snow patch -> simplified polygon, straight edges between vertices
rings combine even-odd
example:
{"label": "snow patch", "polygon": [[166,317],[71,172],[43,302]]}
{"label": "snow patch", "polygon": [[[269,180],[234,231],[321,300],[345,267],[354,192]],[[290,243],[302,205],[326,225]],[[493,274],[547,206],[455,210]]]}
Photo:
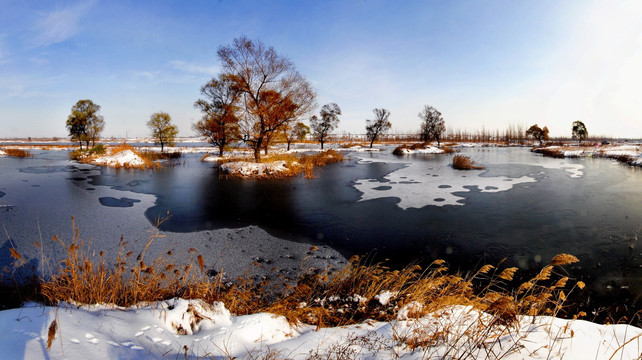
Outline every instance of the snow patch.
{"label": "snow patch", "polygon": [[388,304],[391,299],[397,296],[397,293],[395,292],[388,291],[386,290],[375,296],[374,299],[379,301],[380,304],[384,306]]}
{"label": "snow patch", "polygon": [[130,150],[124,150],[115,154],[97,157],[92,160],[93,163],[98,165],[117,166],[121,166],[140,167],[144,165],[142,158]]}
{"label": "snow patch", "polygon": [[[193,301],[189,302],[184,300],[176,299],[162,305],[166,313],[164,317],[165,322],[164,326],[177,335],[192,335],[199,332],[202,327],[211,328],[214,324],[227,325],[231,325],[231,315],[221,302],[215,302],[212,306],[200,300]],[[145,326],[139,333],[141,335],[151,327]]]}
{"label": "snow patch", "polygon": [[399,148],[395,151],[402,153],[401,154],[407,155],[405,154],[438,154],[446,152],[442,149],[434,146],[428,146],[424,148],[413,149],[405,147]]}
{"label": "snow patch", "polygon": [[216,162],[220,161],[224,159],[224,157],[220,156],[211,155],[207,155],[202,158],[203,163],[204,162]]}

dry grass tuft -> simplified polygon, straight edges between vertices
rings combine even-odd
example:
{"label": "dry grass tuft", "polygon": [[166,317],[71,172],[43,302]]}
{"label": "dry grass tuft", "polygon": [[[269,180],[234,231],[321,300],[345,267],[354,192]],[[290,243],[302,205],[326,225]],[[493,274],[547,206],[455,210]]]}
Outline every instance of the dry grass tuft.
{"label": "dry grass tuft", "polygon": [[535,148],[531,150],[531,151],[543,154],[543,156],[547,157],[558,158],[565,158],[565,156],[564,152],[562,148]]}
{"label": "dry grass tuft", "polygon": [[411,149],[412,148],[404,144],[397,147],[393,150],[393,154],[396,155],[404,155],[406,154],[405,150],[407,149]]}
{"label": "dry grass tuft", "polygon": [[446,146],[442,146],[441,148],[444,152],[445,154],[449,154],[454,153],[457,151],[451,147]]}
{"label": "dry grass tuft", "polygon": [[151,162],[162,160],[173,160],[178,159],[182,157],[182,153],[180,151],[168,152],[162,152],[145,150],[143,151],[135,151],[143,160],[147,160]]}
{"label": "dry grass tuft", "polygon": [[8,148],[6,149],[2,149],[5,154],[9,156],[21,158],[31,157],[32,156],[30,152],[25,150],[13,148]]}
{"label": "dry grass tuft", "polygon": [[47,303],[56,304],[63,300],[83,304],[107,303],[122,306],[132,306],[144,302],[158,301],[174,297],[192,298],[195,296],[207,298],[207,293],[213,289],[203,272],[199,272],[191,266],[181,267],[172,264],[169,257],[160,257],[147,261],[145,256],[149,247],[160,235],[156,232],[152,233],[144,249],[134,257],[134,253],[126,250],[127,243],[121,237],[117,257],[114,264],[107,264],[104,258],[92,256],[94,252],[89,245],[79,238],[79,230],[73,226],[75,236],[68,245],[62,239],[54,237],[53,242],[66,250],[66,257],[54,270],[50,277],[40,279],[40,293]]}
{"label": "dry grass tuft", "polygon": [[452,167],[458,170],[484,169],[485,169],[485,167],[476,165],[474,161],[472,161],[469,157],[461,155],[455,155],[453,158]]}
{"label": "dry grass tuft", "polygon": [[558,266],[562,265],[566,265],[579,262],[579,259],[572,255],[563,253],[555,256],[551,261],[551,265]]}
{"label": "dry grass tuft", "polygon": [[48,334],[47,338],[46,349],[49,350],[55,339],[57,331],[57,320],[53,320],[49,327],[48,328]]}

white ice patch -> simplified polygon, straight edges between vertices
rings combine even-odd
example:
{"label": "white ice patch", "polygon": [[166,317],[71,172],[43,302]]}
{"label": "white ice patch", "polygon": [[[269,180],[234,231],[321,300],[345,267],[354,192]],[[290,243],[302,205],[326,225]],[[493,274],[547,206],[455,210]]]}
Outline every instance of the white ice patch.
{"label": "white ice patch", "polygon": [[564,171],[570,174],[570,177],[575,178],[583,177],[584,173],[582,170],[585,168],[583,165],[579,164],[568,163],[567,161],[561,161],[559,162],[551,162],[536,164],[539,166],[541,166],[547,169],[556,169]]}
{"label": "white ice patch", "polygon": [[[400,199],[398,206],[403,209],[414,208],[421,208],[429,205],[436,206],[452,205],[463,206],[463,197],[455,195],[456,192],[467,192],[472,191],[467,187],[477,187],[480,192],[491,193],[509,190],[518,184],[537,182],[535,178],[524,176],[517,178],[511,178],[506,176],[490,177],[480,177],[482,171],[476,170],[463,171],[451,169],[449,165],[427,163],[425,167],[417,163],[412,163],[385,176],[383,181],[372,179],[360,180],[353,185],[362,195],[359,201],[363,201],[388,197],[396,197]],[[391,162],[386,160],[372,159],[362,159],[361,163],[374,162]]]}

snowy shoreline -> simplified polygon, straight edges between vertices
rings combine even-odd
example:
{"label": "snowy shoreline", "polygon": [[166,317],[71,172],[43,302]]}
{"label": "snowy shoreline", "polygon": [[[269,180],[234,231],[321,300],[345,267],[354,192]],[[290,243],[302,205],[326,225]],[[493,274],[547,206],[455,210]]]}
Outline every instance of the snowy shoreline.
{"label": "snowy shoreline", "polygon": [[642,167],[642,147],[638,145],[618,145],[610,146],[552,146],[537,148],[531,150],[536,153],[540,153],[546,156],[573,158],[604,158],[613,159],[634,166],[638,166]]}
{"label": "snowy shoreline", "polygon": [[[536,317],[520,316],[516,326],[489,325],[492,315],[464,306],[451,306],[417,319],[408,318],[403,308],[396,320],[385,322],[367,320],[355,325],[317,329],[314,325],[292,325],[282,316],[266,313],[237,316],[231,314],[221,302],[207,304],[199,300],[172,299],[139,307],[121,308],[106,305],[82,306],[63,304],[58,308],[32,304],[16,309],[0,311],[0,328],[4,335],[0,340],[4,356],[13,359],[86,359],[89,355],[94,359],[230,358],[239,359],[277,358],[298,359],[338,358],[363,359],[516,359],[639,359],[641,329],[628,325],[601,325],[581,320],[567,320],[545,316]],[[54,320],[56,324],[53,338],[48,334]],[[47,351],[48,338],[51,342]]]}

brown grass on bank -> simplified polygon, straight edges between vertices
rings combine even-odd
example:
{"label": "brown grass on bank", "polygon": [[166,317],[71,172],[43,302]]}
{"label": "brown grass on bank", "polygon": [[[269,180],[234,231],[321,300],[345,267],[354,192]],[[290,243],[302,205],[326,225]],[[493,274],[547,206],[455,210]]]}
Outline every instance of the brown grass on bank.
{"label": "brown grass on bank", "polygon": [[446,154],[451,154],[456,152],[456,150],[451,147],[443,145],[441,148]]}
{"label": "brown grass on bank", "polygon": [[[291,323],[305,323],[323,327],[360,323],[367,319],[389,321],[397,318],[402,310],[407,318],[416,318],[456,305],[467,305],[486,312],[494,319],[489,326],[514,326],[518,315],[558,314],[564,307],[569,294],[584,287],[583,282],[574,282],[556,269],[578,261],[576,257],[566,254],[558,255],[534,277],[520,284],[513,281],[517,268],[500,269],[492,265],[485,265],[476,272],[466,275],[451,273],[443,260],[436,260],[424,270],[415,264],[397,271],[380,264],[368,265],[355,256],[339,271],[318,274],[304,272],[295,283],[283,284],[282,290],[275,292],[273,285],[243,277],[231,282],[223,281],[222,273],[212,277],[207,275],[203,257],[190,248],[188,264],[179,264],[172,261],[172,251],[152,259],[147,256],[148,250],[160,235],[152,233],[141,251],[131,252],[126,241],[120,240],[115,263],[107,263],[103,251],[97,251],[79,237],[79,230],[74,226],[74,235],[70,242],[54,237],[52,243],[64,249],[66,255],[63,260],[51,269],[51,273],[38,279],[37,293],[31,298],[42,299],[50,305],[65,301],[80,304],[113,304],[127,307],[177,297],[192,299],[198,298],[207,302],[222,301],[231,312],[238,315],[267,312],[285,316]],[[387,302],[379,298],[386,293],[390,295]],[[16,260],[22,256],[14,249]]]}
{"label": "brown grass on bank", "polygon": [[484,169],[485,169],[485,167],[476,165],[474,161],[473,161],[467,156],[459,155],[455,155],[453,158],[452,167],[458,170]]}
{"label": "brown grass on bank", "polygon": [[531,150],[531,151],[543,154],[543,156],[547,157],[558,158],[565,158],[565,157],[564,153],[561,148],[535,148]]}
{"label": "brown grass on bank", "polygon": [[14,157],[23,158],[30,157],[32,156],[30,152],[21,149],[11,148],[7,148],[5,149],[1,149],[6,155]]}
{"label": "brown grass on bank", "polygon": [[[284,178],[302,175],[307,178],[314,178],[314,168],[325,166],[329,164],[340,162],[344,160],[344,156],[340,153],[334,150],[328,150],[309,155],[305,154],[279,153],[261,157],[260,163],[270,163],[280,161],[285,161],[286,171],[260,176],[270,178]],[[219,160],[219,164],[223,164],[233,162],[254,162],[254,158],[245,157],[243,158],[227,158]],[[225,174],[228,175],[242,177],[240,174]]]}

